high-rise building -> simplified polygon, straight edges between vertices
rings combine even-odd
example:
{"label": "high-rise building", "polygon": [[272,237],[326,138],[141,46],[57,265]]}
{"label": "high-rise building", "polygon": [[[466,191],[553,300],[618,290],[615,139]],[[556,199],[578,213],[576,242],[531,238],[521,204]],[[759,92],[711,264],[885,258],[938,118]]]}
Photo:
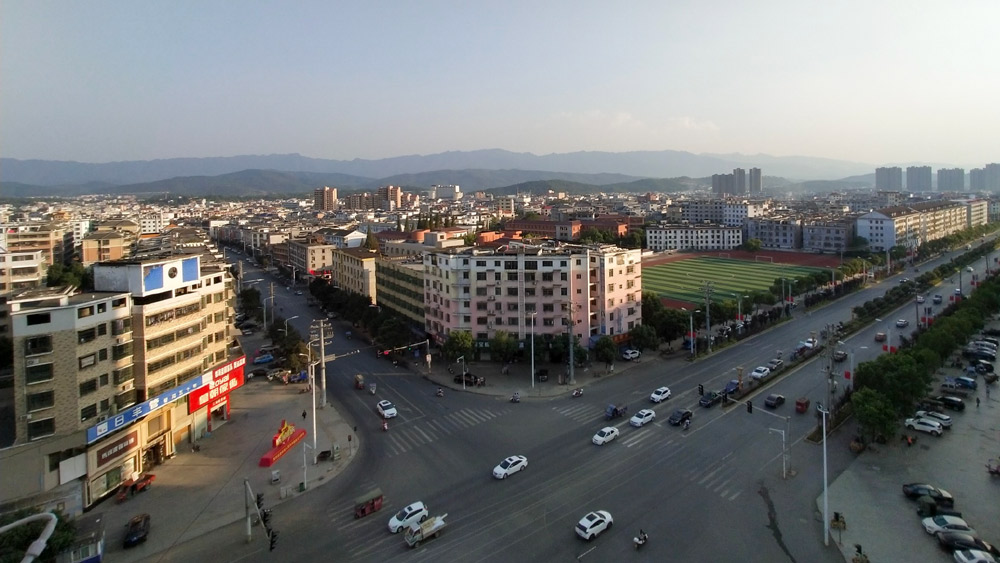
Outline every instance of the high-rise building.
{"label": "high-rise building", "polygon": [[732,193],[735,195],[742,195],[747,193],[747,180],[746,171],[741,168],[736,168],[733,172],[734,191]]}
{"label": "high-rise building", "polygon": [[899,167],[881,167],[876,169],[876,190],[902,191],[902,169]]}
{"label": "high-rise building", "polygon": [[402,200],[402,187],[392,185],[379,187],[376,192],[376,199],[379,207],[389,210],[394,210],[400,207]]}
{"label": "high-rise building", "polygon": [[945,192],[952,191],[955,192],[960,192],[965,190],[965,173],[963,168],[956,168],[952,169],[938,169],[938,192]]}
{"label": "high-rise building", "polygon": [[338,201],[337,188],[323,187],[314,190],[314,208],[323,211],[332,210],[336,209]]}
{"label": "high-rise building", "polygon": [[761,170],[758,168],[751,168],[749,172],[749,195],[758,195],[762,194],[762,181]]}
{"label": "high-rise building", "polygon": [[714,174],[712,177],[712,188],[714,196],[723,197],[728,194],[732,194],[734,189],[734,182],[732,174]]}
{"label": "high-rise building", "polygon": [[928,166],[912,166],[906,168],[906,188],[908,192],[927,192],[932,191],[932,169]]}
{"label": "high-rise building", "polygon": [[986,178],[984,169],[980,168],[975,168],[970,170],[970,191],[986,191]]}
{"label": "high-rise building", "polygon": [[996,163],[991,163],[984,166],[985,185],[985,189],[989,191],[1000,191],[1000,164]]}

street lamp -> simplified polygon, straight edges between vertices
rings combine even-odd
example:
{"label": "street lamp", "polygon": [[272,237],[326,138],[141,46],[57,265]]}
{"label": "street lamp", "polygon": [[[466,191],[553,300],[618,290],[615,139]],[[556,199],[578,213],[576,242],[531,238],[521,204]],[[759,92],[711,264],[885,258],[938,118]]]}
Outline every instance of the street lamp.
{"label": "street lamp", "polygon": [[299,318],[299,315],[296,315],[284,320],[284,324],[285,330],[286,337],[288,333],[288,323],[289,321],[294,319]]}
{"label": "street lamp", "polygon": [[312,432],[313,440],[314,464],[316,463],[315,456],[317,449],[317,427],[316,404],[316,386],[314,378],[315,371],[314,367],[319,361],[314,362],[312,358],[312,346],[310,342],[309,349],[309,355],[300,353],[298,355],[307,358],[308,364],[308,377],[312,395]]}
{"label": "street lamp", "polygon": [[824,529],[824,545],[828,547],[830,534],[829,526],[828,497],[827,455],[827,442],[826,419],[829,412],[820,406],[818,409],[822,416],[823,446],[823,507]]}
{"label": "street lamp", "polygon": [[[276,297],[272,295],[272,296],[264,298],[264,303],[263,313],[264,321],[264,331],[267,332],[267,301],[272,300]],[[272,322],[274,317],[273,308],[273,301],[272,304]]]}
{"label": "street lamp", "polygon": [[742,315],[742,299],[750,297],[746,295],[730,294],[732,296],[738,298],[738,319],[741,323],[743,322]]}
{"label": "street lamp", "polygon": [[464,355],[456,359],[456,365],[460,360],[463,366],[462,371],[462,380],[463,390],[467,389],[466,388],[466,377],[467,369]]}
{"label": "street lamp", "polygon": [[692,358],[696,356],[696,339],[694,334],[693,323],[693,317],[695,313],[700,313],[700,310],[694,310],[690,311],[682,307],[681,310],[689,313],[689,332],[688,336],[689,342],[689,346],[691,353]]}
{"label": "street lamp", "polygon": [[[537,314],[537,310],[531,313],[531,381],[532,389],[534,389],[535,383],[535,351],[534,347],[535,325],[535,319]],[[464,384],[464,373],[463,375],[463,386]]]}

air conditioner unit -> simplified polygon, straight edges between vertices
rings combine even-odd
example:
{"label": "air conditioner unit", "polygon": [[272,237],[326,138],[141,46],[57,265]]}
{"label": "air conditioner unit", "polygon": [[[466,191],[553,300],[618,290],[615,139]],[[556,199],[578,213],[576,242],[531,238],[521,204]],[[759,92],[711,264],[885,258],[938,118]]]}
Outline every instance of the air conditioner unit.
{"label": "air conditioner unit", "polygon": [[25,363],[26,367],[33,367],[40,364],[41,363],[41,359],[37,358],[32,358],[30,359],[26,359]]}
{"label": "air conditioner unit", "polygon": [[106,415],[102,415],[98,416],[97,421],[99,423],[106,422],[108,418],[108,415],[104,414]]}
{"label": "air conditioner unit", "polygon": [[22,421],[28,421],[32,420],[32,415],[30,414],[26,414],[21,416],[18,418]]}
{"label": "air conditioner unit", "polygon": [[122,336],[117,338],[116,339],[116,344],[120,346],[126,343],[126,337]]}

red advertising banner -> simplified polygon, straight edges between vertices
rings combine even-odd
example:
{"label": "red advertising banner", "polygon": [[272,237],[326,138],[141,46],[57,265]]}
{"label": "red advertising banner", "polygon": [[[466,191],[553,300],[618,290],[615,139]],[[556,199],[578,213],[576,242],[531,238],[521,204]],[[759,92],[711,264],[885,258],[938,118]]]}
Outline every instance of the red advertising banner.
{"label": "red advertising banner", "polygon": [[307,433],[305,429],[296,429],[294,425],[290,424],[283,419],[277,433],[273,436],[272,441],[273,448],[263,455],[259,461],[259,466],[264,467],[270,467],[276,461],[289,452],[291,448],[300,442],[306,437]]}
{"label": "red advertising banner", "polygon": [[189,414],[193,413],[206,407],[220,397],[225,395],[244,384],[244,366],[246,362],[246,357],[242,356],[212,371],[212,378],[208,385],[204,385],[189,394]]}
{"label": "red advertising banner", "polygon": [[134,431],[123,436],[98,450],[96,454],[97,467],[100,468],[111,461],[118,458],[122,454],[138,447],[138,431]]}

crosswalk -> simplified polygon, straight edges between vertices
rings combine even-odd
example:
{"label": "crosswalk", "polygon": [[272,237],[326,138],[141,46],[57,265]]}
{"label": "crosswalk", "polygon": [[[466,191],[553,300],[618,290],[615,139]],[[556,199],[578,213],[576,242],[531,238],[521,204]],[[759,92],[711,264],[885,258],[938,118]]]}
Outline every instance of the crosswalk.
{"label": "crosswalk", "polygon": [[478,409],[462,409],[434,419],[421,421],[416,424],[407,426],[396,426],[386,437],[387,444],[386,457],[392,457],[397,456],[456,432],[482,424],[506,414],[510,411],[503,409],[498,409],[476,408]]}
{"label": "crosswalk", "polygon": [[604,419],[604,409],[581,403],[577,403],[572,405],[554,406],[551,408],[559,414],[577,422],[592,422]]}
{"label": "crosswalk", "polygon": [[741,495],[742,489],[746,484],[745,480],[741,474],[739,468],[721,459],[704,465],[698,464],[685,472],[684,476],[686,480],[728,501],[733,501]]}

